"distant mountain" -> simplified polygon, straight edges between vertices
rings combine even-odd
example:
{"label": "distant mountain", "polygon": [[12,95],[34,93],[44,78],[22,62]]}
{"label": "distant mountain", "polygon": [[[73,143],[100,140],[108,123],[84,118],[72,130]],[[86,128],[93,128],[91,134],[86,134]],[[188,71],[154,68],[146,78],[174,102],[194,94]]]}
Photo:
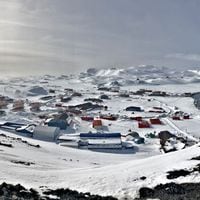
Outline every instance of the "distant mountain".
{"label": "distant mountain", "polygon": [[85,72],[80,74],[79,79],[85,82],[91,82],[98,85],[100,84],[106,86],[111,86],[116,82],[120,85],[124,86],[138,84],[149,84],[153,85],[174,84],[183,84],[196,82],[200,82],[200,71],[196,70],[192,70],[178,71],[173,68],[173,69],[165,67],[159,67],[151,65],[142,65],[140,66],[124,68],[115,68],[101,69],[91,68],[89,69]]}

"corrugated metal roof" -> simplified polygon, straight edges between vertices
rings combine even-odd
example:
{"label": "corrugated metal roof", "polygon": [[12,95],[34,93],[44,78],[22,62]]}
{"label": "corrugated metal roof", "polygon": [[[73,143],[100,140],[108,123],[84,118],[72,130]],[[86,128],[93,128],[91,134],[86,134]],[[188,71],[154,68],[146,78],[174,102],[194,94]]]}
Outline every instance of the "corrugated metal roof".
{"label": "corrugated metal roof", "polygon": [[121,138],[111,138],[107,139],[103,138],[105,139],[88,139],[88,144],[100,144],[104,145],[104,144],[108,145],[109,144],[121,144]]}
{"label": "corrugated metal roof", "polygon": [[80,137],[83,138],[120,138],[121,137],[121,133],[80,133]]}

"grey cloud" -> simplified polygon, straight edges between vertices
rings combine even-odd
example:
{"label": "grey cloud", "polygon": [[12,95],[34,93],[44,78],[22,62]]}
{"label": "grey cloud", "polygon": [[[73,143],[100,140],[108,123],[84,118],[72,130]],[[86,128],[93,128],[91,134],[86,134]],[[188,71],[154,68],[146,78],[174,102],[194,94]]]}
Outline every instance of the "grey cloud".
{"label": "grey cloud", "polygon": [[[125,66],[144,64],[169,65],[173,67],[175,65],[179,67],[198,64],[200,48],[199,46],[200,38],[199,34],[200,30],[199,26],[200,18],[199,12],[200,2],[197,0],[184,1],[180,0],[170,0],[166,1],[154,0],[92,0],[2,0],[0,3],[0,55],[1,59],[0,68],[7,67],[17,69],[18,66],[26,68],[31,67],[36,69],[38,65],[43,65],[45,69],[52,69],[56,64],[56,71],[59,67],[62,71],[69,70],[82,70],[87,67]],[[182,52],[180,55],[175,52]]]}
{"label": "grey cloud", "polygon": [[165,57],[170,58],[175,58],[184,60],[195,61],[200,61],[200,54],[187,54],[181,53],[177,53],[175,54],[170,54]]}

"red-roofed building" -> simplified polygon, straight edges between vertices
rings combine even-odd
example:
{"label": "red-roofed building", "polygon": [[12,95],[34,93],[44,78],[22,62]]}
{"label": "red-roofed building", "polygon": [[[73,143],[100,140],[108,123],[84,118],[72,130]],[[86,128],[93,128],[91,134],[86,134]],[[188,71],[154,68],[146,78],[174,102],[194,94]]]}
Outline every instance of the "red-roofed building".
{"label": "red-roofed building", "polygon": [[141,116],[138,116],[134,117],[130,117],[131,120],[142,121],[142,117]]}
{"label": "red-roofed building", "polygon": [[140,121],[138,121],[138,128],[150,128],[151,127],[149,122],[144,120]]}
{"label": "red-roofed building", "polygon": [[160,125],[162,124],[161,120],[158,118],[151,118],[150,121],[151,124]]}
{"label": "red-roofed building", "polygon": [[100,119],[94,119],[93,122],[92,126],[94,127],[92,128],[100,128],[102,125],[102,120]]}

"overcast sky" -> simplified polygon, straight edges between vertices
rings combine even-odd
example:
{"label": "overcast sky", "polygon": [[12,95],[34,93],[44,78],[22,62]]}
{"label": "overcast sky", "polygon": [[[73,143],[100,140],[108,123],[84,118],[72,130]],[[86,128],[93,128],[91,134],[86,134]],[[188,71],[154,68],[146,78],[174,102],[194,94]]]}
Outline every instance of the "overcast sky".
{"label": "overcast sky", "polygon": [[125,66],[133,66],[143,64],[149,64],[174,67],[193,67],[200,66],[200,0],[0,0],[0,67],[1,71],[9,71],[15,73],[46,72],[71,72],[85,69],[89,67]]}

